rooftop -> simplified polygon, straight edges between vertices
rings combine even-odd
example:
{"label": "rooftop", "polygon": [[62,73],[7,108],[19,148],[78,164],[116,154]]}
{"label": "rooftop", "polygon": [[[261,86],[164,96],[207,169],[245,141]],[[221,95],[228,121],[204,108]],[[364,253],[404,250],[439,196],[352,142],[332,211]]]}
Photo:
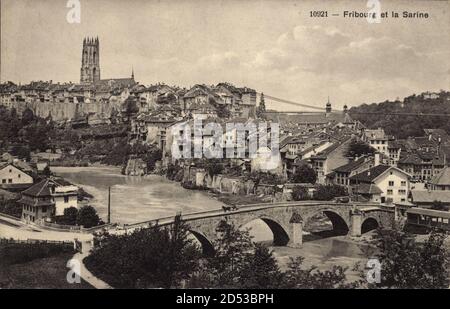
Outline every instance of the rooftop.
{"label": "rooftop", "polygon": [[434,185],[450,185],[450,167],[445,167],[442,171],[431,180],[431,183]]}
{"label": "rooftop", "polygon": [[450,219],[450,212],[446,211],[442,211],[430,209],[421,208],[417,207],[413,207],[409,209],[408,208],[407,213],[417,214],[420,215],[424,215],[428,216],[437,217],[443,218]]}
{"label": "rooftop", "polygon": [[446,203],[450,203],[450,191],[436,190],[411,190],[411,192],[412,202],[423,203],[432,203],[436,201],[438,201]]}
{"label": "rooftop", "polygon": [[41,181],[32,186],[26,190],[22,192],[25,195],[36,197],[47,197],[52,195],[51,187],[68,186],[74,186],[71,183],[61,178],[57,178],[53,177],[52,178],[48,178]]}
{"label": "rooftop", "polygon": [[365,157],[361,157],[357,159],[352,161],[347,164],[341,166],[333,170],[336,172],[347,173],[349,173],[360,166],[368,160],[370,158]]}
{"label": "rooftop", "polygon": [[373,167],[363,172],[350,177],[351,180],[355,180],[363,182],[371,182],[392,167],[385,165],[379,165],[374,167]]}

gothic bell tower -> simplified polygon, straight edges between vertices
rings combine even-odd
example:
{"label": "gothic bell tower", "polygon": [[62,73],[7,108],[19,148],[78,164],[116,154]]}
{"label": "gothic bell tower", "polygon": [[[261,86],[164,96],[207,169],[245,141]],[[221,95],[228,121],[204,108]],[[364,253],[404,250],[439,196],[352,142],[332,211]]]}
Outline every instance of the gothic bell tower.
{"label": "gothic bell tower", "polygon": [[82,57],[82,61],[80,73],[80,83],[85,84],[95,83],[100,80],[100,73],[99,50],[99,42],[98,38],[85,38],[83,41]]}

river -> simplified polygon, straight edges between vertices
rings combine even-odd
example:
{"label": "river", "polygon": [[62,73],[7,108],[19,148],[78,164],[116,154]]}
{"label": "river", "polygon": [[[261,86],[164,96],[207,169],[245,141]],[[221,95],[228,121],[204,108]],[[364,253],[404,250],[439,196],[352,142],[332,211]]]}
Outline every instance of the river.
{"label": "river", "polygon": [[[119,168],[109,167],[52,167],[52,171],[77,185],[81,186],[85,191],[94,196],[90,204],[96,208],[102,219],[106,221],[107,213],[108,187],[111,186],[111,221],[119,223],[135,223],[157,218],[175,215],[178,210],[187,213],[210,210],[219,208],[224,204],[213,198],[205,191],[188,190],[181,187],[179,183],[170,181],[159,175],[149,175],[141,177],[121,175]],[[283,247],[272,247],[278,260],[285,265],[291,256],[305,256],[305,263],[311,265],[317,265],[321,268],[327,269],[333,265],[352,267],[357,262],[362,262],[366,261],[360,245],[342,236],[308,241],[299,249]],[[270,230],[260,219],[245,226],[251,228],[251,233],[255,241],[267,241],[272,239],[272,234]]]}

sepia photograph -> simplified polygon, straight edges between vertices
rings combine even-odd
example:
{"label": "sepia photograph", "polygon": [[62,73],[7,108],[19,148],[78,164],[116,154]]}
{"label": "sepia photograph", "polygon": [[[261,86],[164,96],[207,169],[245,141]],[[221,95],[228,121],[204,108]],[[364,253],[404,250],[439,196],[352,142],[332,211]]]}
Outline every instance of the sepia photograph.
{"label": "sepia photograph", "polygon": [[156,297],[170,290],[168,305],[260,304],[281,305],[283,291],[295,297],[303,290],[325,289],[450,289],[450,2],[445,0],[330,0],[0,0],[0,289],[144,289]]}

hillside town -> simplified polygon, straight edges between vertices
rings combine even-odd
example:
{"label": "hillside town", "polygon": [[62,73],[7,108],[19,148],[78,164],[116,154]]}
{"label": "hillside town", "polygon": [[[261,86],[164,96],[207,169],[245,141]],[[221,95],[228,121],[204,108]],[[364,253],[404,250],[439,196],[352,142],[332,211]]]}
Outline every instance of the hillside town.
{"label": "hillside town", "polygon": [[[368,125],[358,112],[358,107],[335,109],[332,98],[311,104],[321,111],[282,112],[268,107],[272,97],[243,85],[237,86],[227,81],[211,85],[199,84],[188,87],[173,86],[162,83],[144,85],[137,82],[133,68],[129,78],[101,79],[99,38],[87,38],[83,40],[79,83],[56,83],[52,81],[34,81],[27,84],[17,84],[11,81],[0,83],[0,220],[24,229],[53,233],[75,233],[97,237],[99,232],[115,235],[138,235],[139,231],[154,226],[176,224],[178,218],[188,218],[201,232],[190,231],[200,243],[204,254],[211,251],[214,236],[210,231],[217,222],[205,223],[208,218],[225,218],[242,227],[247,212],[263,212],[254,218],[264,221],[273,233],[273,245],[300,248],[312,234],[315,238],[329,228],[334,232],[333,236],[348,236],[354,242],[370,245],[371,239],[363,236],[368,232],[391,225],[393,220],[409,226],[416,233],[437,229],[441,232],[450,231],[450,133],[443,127],[426,127],[416,135],[403,138],[393,135],[391,127]],[[125,180],[118,185],[127,185],[158,174],[160,184],[165,181],[182,188],[182,195],[190,196],[192,191],[209,200],[200,212],[183,211],[190,206],[177,201],[175,213],[168,201],[161,201],[170,216],[148,217],[122,204],[113,207],[124,207],[125,219],[118,211],[111,220],[111,188],[118,183],[107,182],[107,200],[105,187],[89,187],[55,172],[60,167],[69,168],[119,168]],[[414,94],[414,101],[430,104],[450,104],[450,91]],[[409,98],[391,103],[400,108],[408,108]],[[152,204],[143,197],[138,203],[142,209]],[[99,267],[91,257],[91,268]],[[95,242],[90,240],[87,247],[94,246]],[[75,237],[75,248],[81,242]]]}
{"label": "hillside town", "polygon": [[[299,197],[292,194],[294,186],[303,188],[308,194],[300,199],[313,199],[317,186],[339,186],[351,201],[368,201],[392,206],[433,208],[438,202],[440,208],[447,209],[450,204],[450,137],[444,129],[424,129],[421,136],[410,136],[405,139],[397,139],[382,128],[368,128],[360,121],[354,119],[346,105],[342,111],[334,111],[330,100],[323,105],[323,112],[283,113],[266,110],[265,95],[247,87],[237,87],[225,81],[216,85],[193,85],[190,89],[162,84],[144,86],[135,81],[134,72],[127,78],[100,80],[98,39],[86,38],[83,43],[83,54],[80,84],[44,82],[39,81],[20,86],[10,82],[0,84],[1,107],[13,112],[19,118],[36,117],[47,123],[52,123],[60,132],[73,132],[81,146],[59,138],[49,139],[48,148],[37,147],[30,152],[26,141],[1,140],[1,174],[2,199],[14,199],[23,205],[21,219],[27,222],[54,222],[55,216],[61,216],[65,208],[77,207],[77,188],[64,180],[54,179],[49,172],[51,165],[59,165],[83,151],[92,139],[114,142],[120,137],[127,145],[147,147],[158,153],[151,167],[138,153],[126,153],[122,166],[124,174],[139,176],[151,173],[164,173],[170,178],[180,181],[184,187],[194,189],[209,189],[224,195],[236,195],[235,201],[244,203],[249,194],[254,196],[253,201],[289,201]],[[202,128],[209,124],[244,123],[270,122],[279,124],[279,161],[269,169],[258,163],[259,157],[223,158],[219,162],[202,158],[173,158],[174,133],[193,128],[197,120],[202,120]],[[229,143],[238,149],[236,128],[222,131],[221,146],[225,154]],[[449,92],[433,93],[427,92],[420,95],[425,100],[441,99],[448,102]],[[203,134],[193,139],[192,144],[211,145],[211,135]],[[248,155],[251,136],[247,136],[243,151]],[[81,160],[82,165],[92,161],[93,156],[85,155]],[[448,228],[448,218],[443,218],[441,223]],[[268,128],[267,135],[270,141],[271,133]]]}

